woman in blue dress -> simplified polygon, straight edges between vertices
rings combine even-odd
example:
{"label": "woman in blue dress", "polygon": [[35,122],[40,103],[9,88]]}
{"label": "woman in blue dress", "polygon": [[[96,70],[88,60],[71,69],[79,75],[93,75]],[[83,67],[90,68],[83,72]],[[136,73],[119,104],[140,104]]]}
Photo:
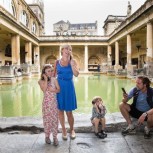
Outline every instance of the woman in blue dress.
{"label": "woman in blue dress", "polygon": [[74,85],[73,80],[73,74],[76,78],[79,74],[79,73],[76,61],[72,58],[72,47],[69,45],[65,45],[61,47],[61,59],[60,59],[56,61],[54,66],[55,68],[55,75],[57,75],[57,79],[60,87],[60,91],[57,95],[58,106],[59,112],[59,118],[62,129],[62,138],[65,140],[67,140],[67,132],[65,126],[65,119],[64,112],[66,112],[67,117],[69,125],[70,125],[70,135],[71,139],[74,139],[76,137],[74,129],[74,119],[72,111],[76,109],[77,109],[77,103]]}

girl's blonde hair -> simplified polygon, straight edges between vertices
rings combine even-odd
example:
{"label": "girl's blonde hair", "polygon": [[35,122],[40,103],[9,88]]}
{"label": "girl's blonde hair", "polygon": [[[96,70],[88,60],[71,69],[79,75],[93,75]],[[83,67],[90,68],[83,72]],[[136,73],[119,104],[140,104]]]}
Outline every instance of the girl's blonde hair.
{"label": "girl's blonde hair", "polygon": [[92,104],[94,104],[98,101],[102,101],[102,98],[99,96],[95,96],[92,101]]}
{"label": "girl's blonde hair", "polygon": [[51,69],[53,71],[54,70],[52,65],[50,64],[45,64],[42,69],[41,78],[41,80],[44,80],[43,74],[45,74],[45,70],[47,69]]}

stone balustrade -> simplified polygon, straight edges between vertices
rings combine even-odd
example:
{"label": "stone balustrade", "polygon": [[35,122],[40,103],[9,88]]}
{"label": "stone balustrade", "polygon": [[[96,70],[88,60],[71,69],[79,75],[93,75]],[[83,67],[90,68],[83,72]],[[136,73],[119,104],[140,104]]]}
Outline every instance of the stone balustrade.
{"label": "stone balustrade", "polygon": [[66,39],[70,41],[74,41],[72,40],[77,41],[107,41],[109,37],[105,36],[67,36],[63,35],[65,36],[40,36],[39,39],[41,41],[46,41],[44,40],[49,41],[65,41]]}

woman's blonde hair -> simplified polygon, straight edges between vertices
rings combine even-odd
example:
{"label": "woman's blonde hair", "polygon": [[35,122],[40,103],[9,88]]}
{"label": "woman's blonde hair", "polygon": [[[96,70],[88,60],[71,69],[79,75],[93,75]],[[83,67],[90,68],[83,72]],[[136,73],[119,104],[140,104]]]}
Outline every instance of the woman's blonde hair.
{"label": "woman's blonde hair", "polygon": [[61,55],[64,54],[62,53],[63,49],[68,49],[72,51],[72,49],[71,45],[65,44],[67,45],[62,45],[61,48]]}
{"label": "woman's blonde hair", "polygon": [[102,98],[99,96],[95,96],[92,101],[92,104],[94,104],[98,101],[102,101]]}

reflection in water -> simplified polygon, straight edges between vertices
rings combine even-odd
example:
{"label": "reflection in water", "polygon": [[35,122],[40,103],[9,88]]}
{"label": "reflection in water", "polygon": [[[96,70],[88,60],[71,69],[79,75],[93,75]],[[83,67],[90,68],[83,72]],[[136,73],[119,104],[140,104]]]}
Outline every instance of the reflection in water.
{"label": "reflection in water", "polygon": [[[91,114],[92,104],[91,106],[91,101],[93,97],[97,95],[101,96],[107,108],[107,111],[110,113],[119,111],[118,106],[122,98],[122,94],[121,87],[124,87],[128,92],[130,88],[134,86],[134,83],[130,80],[118,79],[114,77],[109,76],[91,75],[80,75],[80,77],[74,79],[75,86],[76,90],[78,104],[78,108],[75,112],[75,113],[84,114]],[[14,85],[1,85],[0,88],[0,116],[3,117],[24,116],[41,116],[41,108],[42,104],[43,94],[39,87],[37,82],[38,78],[26,80],[25,79],[22,83]]]}
{"label": "reflection in water", "polygon": [[37,81],[39,79],[31,79],[29,80],[24,80],[23,83],[14,85],[4,85],[0,86],[0,108],[1,108],[0,112],[0,116],[6,117],[17,116],[39,116],[41,115],[41,111],[42,95],[43,97],[42,93],[39,88]]}
{"label": "reflection in water", "polygon": [[91,113],[92,106],[91,101],[92,100],[94,96],[101,96],[106,106],[107,110],[109,113],[118,112],[119,110],[118,106],[121,101],[122,97],[122,92],[121,88],[123,87],[128,91],[136,84],[130,80],[124,79],[118,79],[114,77],[109,76],[91,75],[81,76],[79,77],[79,81],[75,82],[76,91],[78,104],[78,109],[74,112],[80,113],[84,113],[88,114]]}

